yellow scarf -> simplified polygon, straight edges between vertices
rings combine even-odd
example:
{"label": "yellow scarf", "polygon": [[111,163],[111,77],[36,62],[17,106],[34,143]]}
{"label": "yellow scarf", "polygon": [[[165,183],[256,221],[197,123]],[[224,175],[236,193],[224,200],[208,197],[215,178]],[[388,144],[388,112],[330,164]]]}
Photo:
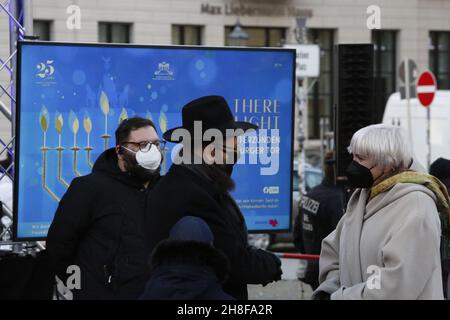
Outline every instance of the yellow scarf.
{"label": "yellow scarf", "polygon": [[431,175],[408,170],[397,174],[385,180],[370,189],[370,194],[369,201],[376,196],[381,193],[388,191],[398,183],[413,183],[423,185],[434,193],[437,199],[437,206],[442,226],[442,233],[448,240],[450,235],[450,201],[449,196],[446,188],[440,180]]}

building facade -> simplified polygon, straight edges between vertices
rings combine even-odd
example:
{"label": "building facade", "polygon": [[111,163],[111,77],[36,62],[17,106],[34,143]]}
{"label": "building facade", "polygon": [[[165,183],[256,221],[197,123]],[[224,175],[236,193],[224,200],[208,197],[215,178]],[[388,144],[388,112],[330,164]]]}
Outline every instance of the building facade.
{"label": "building facade", "polygon": [[[439,89],[450,89],[450,0],[230,0],[33,0],[33,33],[43,40],[81,42],[109,42],[168,45],[172,44],[187,45],[223,46],[233,44],[229,36],[234,29],[239,18],[242,29],[248,36],[246,46],[277,47],[287,43],[295,43],[296,16],[307,16],[308,41],[321,47],[320,75],[308,94],[307,130],[310,148],[316,147],[320,134],[320,118],[328,119],[329,130],[332,130],[333,62],[334,45],[340,43],[373,43],[375,51],[374,68],[377,112],[380,119],[389,94],[398,89],[399,83],[397,69],[401,59],[410,58],[417,63],[419,71],[429,69],[435,72]],[[9,32],[7,16],[0,11],[0,57],[6,57],[9,52]],[[371,14],[366,11],[371,4],[380,7],[381,29],[368,29],[368,20]],[[0,114],[0,137],[5,140],[10,136],[10,124]],[[80,9],[80,28],[73,28],[73,9],[72,4]],[[7,85],[9,76],[4,67],[0,72],[0,82]],[[3,94],[0,98],[6,105],[7,97]]]}

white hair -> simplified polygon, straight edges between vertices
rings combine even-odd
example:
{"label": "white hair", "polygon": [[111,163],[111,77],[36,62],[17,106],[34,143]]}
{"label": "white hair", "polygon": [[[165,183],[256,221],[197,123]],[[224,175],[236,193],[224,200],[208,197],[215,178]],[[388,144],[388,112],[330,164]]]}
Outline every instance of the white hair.
{"label": "white hair", "polygon": [[383,168],[388,168],[396,170],[409,168],[413,156],[410,144],[407,138],[406,131],[400,127],[396,126],[381,124],[376,124],[362,128],[355,133],[352,138],[347,151],[352,154],[356,154],[365,158],[372,160],[374,165],[380,166]]}

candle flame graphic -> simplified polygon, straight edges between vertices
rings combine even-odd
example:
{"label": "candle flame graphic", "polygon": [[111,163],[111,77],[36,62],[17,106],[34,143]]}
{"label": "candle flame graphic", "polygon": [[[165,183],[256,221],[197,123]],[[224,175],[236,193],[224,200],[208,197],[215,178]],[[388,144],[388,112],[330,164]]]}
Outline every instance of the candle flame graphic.
{"label": "candle flame graphic", "polygon": [[105,92],[103,91],[101,92],[100,101],[100,106],[102,111],[105,116],[108,115],[110,108],[109,101],[107,96]]}
{"label": "candle flame graphic", "polygon": [[126,119],[128,119],[128,114],[125,108],[122,108],[122,111],[119,117],[119,124]]}
{"label": "candle flame graphic", "polygon": [[78,118],[75,113],[71,110],[69,116],[69,121],[71,125],[72,132],[76,135],[79,129],[79,122]]}
{"label": "candle flame graphic", "polygon": [[57,113],[55,121],[55,127],[58,133],[61,134],[62,132],[62,128],[64,123],[63,118],[61,113]]}
{"label": "candle flame graphic", "polygon": [[161,133],[162,131],[163,133],[167,131],[167,119],[166,114],[162,111],[161,110],[159,120],[159,124],[161,129]]}
{"label": "candle flame graphic", "polygon": [[92,129],[92,122],[89,116],[85,116],[83,122],[84,128],[86,133],[89,134],[91,133]]}
{"label": "candle flame graphic", "polygon": [[147,110],[145,118],[153,122],[153,119],[151,113],[148,111]]}
{"label": "candle flame graphic", "polygon": [[49,114],[47,109],[43,104],[40,114],[40,125],[43,131],[46,132],[47,132],[49,124]]}

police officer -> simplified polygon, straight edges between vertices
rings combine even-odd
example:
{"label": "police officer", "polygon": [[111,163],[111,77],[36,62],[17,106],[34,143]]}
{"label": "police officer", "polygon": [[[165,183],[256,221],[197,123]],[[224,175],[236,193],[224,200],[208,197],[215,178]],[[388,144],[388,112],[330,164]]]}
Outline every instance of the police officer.
{"label": "police officer", "polygon": [[[299,213],[296,218],[294,228],[294,243],[296,247],[300,252],[308,254],[321,254],[321,241],[334,230],[343,213],[343,190],[334,184],[334,160],[333,152],[329,152],[325,155],[324,172],[324,177],[321,183],[309,191],[306,195],[302,195],[299,205]],[[304,279],[299,279],[311,286],[314,291],[318,286],[319,266],[319,261],[308,260]]]}
{"label": "police officer", "polygon": [[[430,166],[429,173],[439,179],[446,187],[450,194],[450,159],[446,159],[441,157],[434,161]],[[449,275],[450,271],[450,259],[447,257],[450,253],[444,246],[448,245],[444,238],[442,239],[441,246],[441,256],[442,276],[443,282],[444,296],[448,301],[450,298],[450,279]]]}

